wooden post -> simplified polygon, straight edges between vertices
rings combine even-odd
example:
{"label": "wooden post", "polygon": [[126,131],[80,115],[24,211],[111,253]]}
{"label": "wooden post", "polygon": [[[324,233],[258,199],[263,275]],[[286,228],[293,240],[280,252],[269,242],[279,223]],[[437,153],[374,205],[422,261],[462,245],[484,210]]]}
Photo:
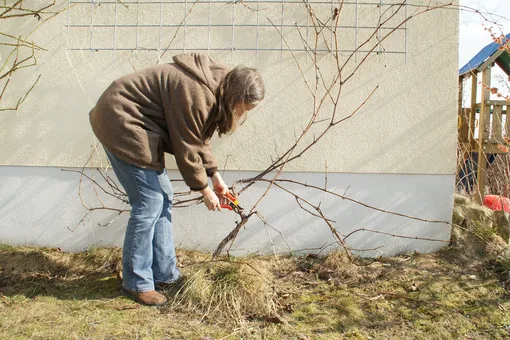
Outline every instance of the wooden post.
{"label": "wooden post", "polygon": [[478,170],[477,175],[478,187],[477,194],[475,198],[478,204],[483,204],[485,193],[486,171],[486,166],[487,158],[484,149],[484,145],[488,136],[488,131],[486,132],[484,127],[489,119],[490,107],[487,103],[490,98],[491,65],[490,65],[482,71],[482,91],[479,121],[478,146]]}
{"label": "wooden post", "polygon": [[[487,103],[484,103],[484,99],[480,104],[480,127],[479,132],[483,129],[484,143],[491,143],[492,136],[491,135],[491,109],[492,105]],[[481,119],[482,114],[483,112],[484,116],[483,119]],[[485,110],[482,109],[482,106],[485,106]]]}
{"label": "wooden post", "polygon": [[461,142],[463,138],[462,137],[462,132],[461,134],[462,129],[463,109],[462,100],[463,102],[463,82],[464,78],[462,75],[460,78],[459,76],[458,89],[458,123],[459,121],[458,128],[458,138],[459,142]]}
{"label": "wooden post", "polygon": [[502,124],[503,126],[502,111],[502,105],[494,104],[493,107],[492,119],[492,123],[491,142],[498,143],[503,143],[503,132],[502,134],[503,129]]}
{"label": "wooden post", "polygon": [[506,119],[505,126],[505,136],[508,138],[510,138],[510,112],[509,105],[506,105],[505,115]]}
{"label": "wooden post", "polygon": [[477,82],[478,72],[474,71],[471,77],[471,106],[469,124],[469,135],[470,149],[475,150],[476,145],[475,136],[474,138],[475,132],[476,113],[477,95],[477,88],[478,84]]}
{"label": "wooden post", "polygon": [[466,148],[464,143],[469,142],[469,118],[468,109],[463,107],[463,101],[464,83],[465,77],[460,75],[459,79],[458,92],[458,144],[457,153],[458,151],[457,160],[457,174],[459,174],[464,166],[469,155],[469,147]]}
{"label": "wooden post", "polygon": [[464,143],[469,141],[469,116],[468,109],[463,107],[463,102],[464,78],[463,76],[459,78],[459,85],[458,90],[459,88],[458,99],[458,140],[460,145]]}

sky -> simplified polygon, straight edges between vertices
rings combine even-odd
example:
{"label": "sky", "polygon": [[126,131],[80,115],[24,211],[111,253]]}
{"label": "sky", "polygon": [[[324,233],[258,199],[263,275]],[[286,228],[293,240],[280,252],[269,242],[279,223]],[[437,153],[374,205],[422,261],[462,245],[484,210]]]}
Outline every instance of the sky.
{"label": "sky", "polygon": [[[491,42],[491,37],[483,28],[481,19],[479,15],[473,13],[469,13],[465,11],[461,11],[460,17],[459,48],[459,68],[465,65],[471,58],[475,56],[478,51]],[[510,33],[510,0],[460,0],[460,5],[466,6],[478,9],[482,11],[496,14],[508,18],[502,19],[495,17],[499,24],[503,25],[503,30],[504,34]]]}
{"label": "sky", "polygon": [[[484,29],[480,15],[466,11],[461,11],[459,29],[459,69],[472,59],[483,47],[492,42],[491,36]],[[505,35],[510,33],[510,0],[460,0],[460,5],[478,9],[482,12],[493,13],[506,18],[503,19],[497,16],[491,18],[503,27],[501,29],[494,25],[494,32],[501,32],[502,30]],[[492,86],[497,87],[500,93],[506,96],[510,94],[506,86],[501,85],[502,79],[506,79],[505,75],[498,67],[494,67],[492,74]],[[470,81],[466,85],[463,98],[464,104],[469,103],[470,99]],[[498,99],[492,95],[490,99]]]}

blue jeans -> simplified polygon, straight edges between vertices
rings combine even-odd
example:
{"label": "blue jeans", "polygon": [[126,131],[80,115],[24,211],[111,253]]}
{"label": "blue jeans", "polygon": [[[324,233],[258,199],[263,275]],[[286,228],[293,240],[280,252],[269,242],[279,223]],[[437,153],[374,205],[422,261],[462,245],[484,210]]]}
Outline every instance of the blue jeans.
{"label": "blue jeans", "polygon": [[144,292],[154,290],[156,284],[173,282],[179,278],[180,273],[176,265],[176,257],[172,229],[171,211],[173,194],[173,190],[166,171],[158,172],[154,170],[144,169],[125,162],[115,156],[109,151],[105,150],[115,173],[119,181],[126,191],[131,207],[131,212],[126,231],[123,248],[123,287],[129,290],[137,292]]}

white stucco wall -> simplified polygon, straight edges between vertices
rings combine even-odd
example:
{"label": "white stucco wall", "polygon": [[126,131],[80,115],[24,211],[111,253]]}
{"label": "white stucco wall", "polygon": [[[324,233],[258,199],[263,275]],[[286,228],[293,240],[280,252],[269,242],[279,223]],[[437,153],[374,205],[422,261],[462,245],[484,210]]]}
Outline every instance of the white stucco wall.
{"label": "white stucco wall", "polygon": [[[313,113],[313,101],[290,52],[280,51],[282,40],[273,27],[260,27],[257,34],[254,27],[235,27],[235,23],[268,24],[268,17],[277,25],[307,24],[306,13],[301,2],[283,2],[283,22],[281,2],[260,4],[257,18],[256,3],[213,3],[210,22],[208,4],[197,3],[178,32],[169,52],[159,60],[160,53],[145,48],[166,47],[176,32],[177,27],[158,27],[159,23],[178,24],[193,4],[182,1],[173,4],[147,1],[125,1],[129,8],[114,2],[81,0],[41,27],[30,37],[47,50],[37,52],[38,65],[16,73],[1,102],[3,107],[15,102],[41,73],[40,81],[18,111],[0,113],[0,173],[1,179],[0,242],[45,244],[75,250],[97,243],[116,244],[121,243],[123,218],[107,229],[98,228],[94,219],[73,233],[66,231],[83,213],[76,191],[77,177],[60,171],[60,167],[82,167],[89,156],[94,137],[88,123],[88,113],[103,90],[117,77],[160,62],[169,62],[173,54],[183,51],[211,47],[209,53],[213,59],[230,66],[242,64],[258,68],[266,82],[267,98],[233,136],[213,140],[214,152],[223,168],[227,168],[227,183],[264,169],[276,155],[290,147]],[[356,195],[383,209],[395,209],[427,219],[450,221],[455,167],[456,136],[458,13],[453,10],[435,10],[413,19],[382,45],[385,50],[405,53],[383,53],[370,57],[352,80],[344,85],[337,115],[343,117],[351,113],[375,87],[380,86],[373,96],[353,118],[337,126],[305,155],[287,166],[284,176],[323,183],[326,160],[330,179],[341,193],[350,185],[349,194]],[[343,234],[367,224],[372,228],[389,231],[404,231],[406,235],[448,239],[449,228],[389,216],[329,199],[330,211]],[[323,224],[303,215],[296,205],[274,193],[261,204],[269,223],[281,229],[295,249],[314,248],[332,239]],[[234,226],[228,214],[209,214],[202,206],[176,211],[176,236],[183,246],[210,249]],[[360,234],[351,240],[355,246],[365,249],[385,244],[375,254],[393,254],[407,249],[434,250],[441,244]],[[380,11],[374,6],[359,7],[357,21],[355,7],[345,5],[339,25],[376,26]],[[266,232],[254,220],[236,245],[243,253],[268,249]],[[357,40],[354,29],[339,29],[340,49],[351,50],[371,31],[359,28]],[[7,21],[6,31],[14,35],[27,34],[37,23],[35,18],[31,21]],[[295,51],[295,55],[309,82],[314,80],[313,64],[304,52]],[[300,37],[292,27],[285,27],[284,36],[291,48],[301,48]],[[319,52],[319,64],[326,77],[331,77],[332,59]],[[331,16],[331,5],[317,4],[317,13],[325,21]],[[420,8],[411,6],[396,17],[391,27]],[[359,52],[345,70],[355,68],[366,54]],[[333,107],[327,103],[320,113],[319,119],[330,117]],[[137,30],[120,26],[133,23],[155,25]],[[0,45],[0,58],[4,62],[10,49]],[[248,203],[257,198],[256,190],[242,197]],[[317,123],[307,140],[324,127]],[[96,218],[104,223],[110,217],[99,213]],[[137,51],[124,50],[132,47],[134,40],[139,47]],[[169,156],[167,166],[175,170],[175,165]],[[407,2],[412,5],[430,3],[414,0]],[[208,28],[208,22],[225,26]],[[113,27],[90,29],[94,26],[109,25]],[[92,164],[99,165],[103,160],[95,158]],[[88,26],[67,28],[67,24]],[[236,50],[216,50],[233,46]],[[68,1],[56,5],[66,8]],[[363,3],[381,2],[368,0]]]}

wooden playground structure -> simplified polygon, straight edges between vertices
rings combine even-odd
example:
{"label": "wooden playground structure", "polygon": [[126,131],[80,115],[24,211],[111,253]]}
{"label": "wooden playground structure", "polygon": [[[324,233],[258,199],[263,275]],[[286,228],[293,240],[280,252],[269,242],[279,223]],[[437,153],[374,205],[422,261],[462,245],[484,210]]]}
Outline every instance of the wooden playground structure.
{"label": "wooden playground structure", "polygon": [[[506,50],[498,48],[497,44],[493,43],[483,49],[465,66],[459,71],[459,86],[458,137],[460,157],[458,165],[458,173],[470,157],[474,157],[476,176],[476,193],[475,198],[478,203],[483,203],[485,193],[487,164],[490,157],[508,153],[507,147],[510,128],[510,120],[507,115],[509,102],[505,100],[491,100],[491,92],[496,92],[491,85],[492,69],[496,64],[510,77],[510,56]],[[471,80],[471,98],[469,107],[463,107],[464,83]],[[510,33],[506,38],[510,38]]]}

